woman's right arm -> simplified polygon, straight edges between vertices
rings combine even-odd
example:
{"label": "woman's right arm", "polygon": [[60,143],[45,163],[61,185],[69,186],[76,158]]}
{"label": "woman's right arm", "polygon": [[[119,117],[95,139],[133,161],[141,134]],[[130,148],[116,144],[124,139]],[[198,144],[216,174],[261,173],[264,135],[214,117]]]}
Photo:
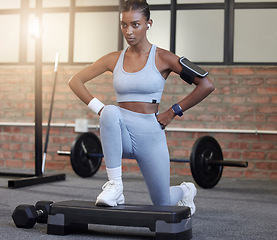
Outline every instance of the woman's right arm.
{"label": "woman's right arm", "polygon": [[113,71],[114,68],[119,54],[118,52],[113,52],[102,57],[92,64],[74,75],[69,81],[69,85],[72,90],[77,96],[81,100],[86,104],[87,104],[94,98],[85,86],[85,83],[107,71]]}

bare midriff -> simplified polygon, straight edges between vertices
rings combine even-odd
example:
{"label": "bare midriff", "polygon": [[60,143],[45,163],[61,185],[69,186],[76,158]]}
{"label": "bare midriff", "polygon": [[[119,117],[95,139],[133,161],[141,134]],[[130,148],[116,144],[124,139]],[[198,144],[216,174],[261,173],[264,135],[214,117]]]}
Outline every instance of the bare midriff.
{"label": "bare midriff", "polygon": [[156,113],[158,112],[158,108],[159,104],[158,103],[154,103],[138,102],[119,102],[118,105],[119,107],[132,111],[145,114],[149,114]]}

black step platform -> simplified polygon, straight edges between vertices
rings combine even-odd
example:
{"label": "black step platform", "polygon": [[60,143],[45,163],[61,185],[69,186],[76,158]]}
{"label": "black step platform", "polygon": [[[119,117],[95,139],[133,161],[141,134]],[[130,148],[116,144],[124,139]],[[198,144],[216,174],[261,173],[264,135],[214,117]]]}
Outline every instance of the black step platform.
{"label": "black step platform", "polygon": [[54,203],[50,208],[47,227],[47,233],[54,235],[66,235],[78,231],[88,230],[88,224],[96,224],[121,226],[144,227],[148,227],[151,231],[156,233],[156,239],[159,240],[186,240],[192,238],[192,224],[190,208],[186,207],[170,206],[137,205],[130,205],[126,204],[115,207],[96,207],[94,202],[84,201],[77,201],[73,200],[71,201],[67,201]]}

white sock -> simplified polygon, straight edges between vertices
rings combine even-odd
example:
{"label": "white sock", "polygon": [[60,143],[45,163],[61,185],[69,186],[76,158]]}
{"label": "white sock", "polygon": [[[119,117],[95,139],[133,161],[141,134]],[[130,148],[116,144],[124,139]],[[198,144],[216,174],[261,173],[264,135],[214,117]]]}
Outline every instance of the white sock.
{"label": "white sock", "polygon": [[106,168],[107,173],[108,177],[109,182],[110,180],[114,180],[117,183],[121,183],[122,185],[122,166],[118,166],[120,167],[112,168]]}

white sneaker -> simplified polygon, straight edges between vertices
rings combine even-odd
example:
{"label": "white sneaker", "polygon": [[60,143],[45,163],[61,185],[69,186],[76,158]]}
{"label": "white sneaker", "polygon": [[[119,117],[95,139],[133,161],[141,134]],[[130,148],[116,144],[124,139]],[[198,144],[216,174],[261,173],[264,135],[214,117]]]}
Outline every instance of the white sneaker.
{"label": "white sneaker", "polygon": [[194,184],[192,183],[188,183],[184,182],[180,185],[182,188],[186,188],[184,192],[186,192],[188,189],[188,193],[179,201],[177,205],[180,206],[185,206],[190,207],[191,211],[191,215],[193,215],[195,213],[196,209],[195,205],[193,201],[195,196],[196,196],[197,190]]}
{"label": "white sneaker", "polygon": [[98,206],[117,206],[117,204],[124,204],[125,200],[123,193],[123,184],[121,183],[116,183],[115,181],[111,180],[104,184],[102,188],[103,190],[97,198],[96,203],[94,203]]}

